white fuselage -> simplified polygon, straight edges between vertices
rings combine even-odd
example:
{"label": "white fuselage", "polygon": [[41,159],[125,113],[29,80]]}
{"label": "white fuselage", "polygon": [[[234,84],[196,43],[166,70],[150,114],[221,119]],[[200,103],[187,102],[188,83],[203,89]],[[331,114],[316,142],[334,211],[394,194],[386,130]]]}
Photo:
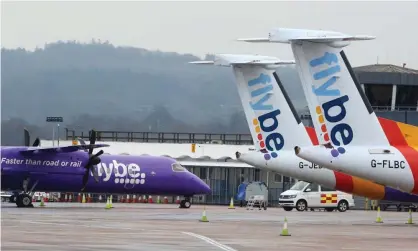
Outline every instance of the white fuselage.
{"label": "white fuselage", "polygon": [[389,186],[402,191],[410,193],[414,190],[415,182],[411,168],[403,155],[397,148],[390,146],[381,147],[373,146],[344,146],[345,152],[335,157],[331,156],[330,150],[322,146],[314,146],[312,147],[302,147],[298,155],[300,157],[313,162],[326,168],[373,181],[380,184]]}
{"label": "white fuselage", "polygon": [[267,170],[276,172],[286,176],[292,177],[296,179],[306,181],[312,183],[320,184],[330,188],[335,188],[336,184],[336,179],[333,171],[328,169],[323,168],[320,166],[307,161],[300,158],[295,155],[294,151],[286,150],[282,150],[279,154],[277,158],[266,161],[263,157],[262,153],[255,152],[251,152],[242,154],[239,160],[251,165]]}

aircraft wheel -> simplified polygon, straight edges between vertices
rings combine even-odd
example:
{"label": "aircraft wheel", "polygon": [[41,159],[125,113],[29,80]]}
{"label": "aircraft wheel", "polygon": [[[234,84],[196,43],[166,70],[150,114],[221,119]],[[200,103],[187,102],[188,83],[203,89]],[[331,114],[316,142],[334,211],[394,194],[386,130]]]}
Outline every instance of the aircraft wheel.
{"label": "aircraft wheel", "polygon": [[189,201],[185,201],[184,204],[184,208],[190,208],[191,206],[191,202]]}
{"label": "aircraft wheel", "polygon": [[182,200],[180,203],[179,209],[180,208],[190,208],[191,206],[191,202],[188,200]]}
{"label": "aircraft wheel", "polygon": [[32,200],[31,196],[30,196],[26,194],[21,194],[17,196],[16,203],[18,207],[33,207]]}

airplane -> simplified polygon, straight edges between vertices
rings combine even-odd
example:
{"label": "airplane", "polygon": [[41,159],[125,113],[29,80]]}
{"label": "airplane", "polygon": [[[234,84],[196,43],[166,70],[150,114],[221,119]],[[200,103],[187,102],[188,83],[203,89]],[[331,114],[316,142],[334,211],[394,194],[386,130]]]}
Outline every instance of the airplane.
{"label": "airplane", "polygon": [[344,47],[348,46],[353,41],[370,40],[375,38],[374,36],[362,35],[350,35],[334,31],[276,28],[271,31],[267,38],[239,39],[240,41],[255,42],[283,43],[290,44],[296,60],[296,67],[298,71],[313,119],[314,125],[321,142],[319,146],[301,146],[297,143],[294,149],[297,156],[329,169],[342,172],[359,177],[409,193],[418,194],[418,144],[413,134],[417,135],[418,131],[416,127],[385,119],[379,121],[357,79],[344,51]]}
{"label": "airplane", "polygon": [[[93,155],[93,149],[110,146],[106,144],[95,144],[96,138],[96,133],[93,129],[90,134],[89,144],[51,147],[1,147],[1,191],[16,190],[21,191],[16,198],[16,206],[21,207],[33,207],[32,198],[34,191],[49,192],[73,192],[77,191],[93,193],[106,193],[115,194],[126,193],[156,195],[183,195],[184,199],[180,203],[180,208],[190,208],[191,204],[190,199],[193,195],[209,194],[211,190],[208,185],[195,175],[191,173],[174,159],[165,157],[147,156],[107,155],[100,156],[104,153],[103,149]],[[93,176],[93,180],[88,178]]]}
{"label": "airplane", "polygon": [[[189,63],[232,67],[235,76],[237,88],[256,149],[256,152],[236,153],[237,160],[259,168],[279,173],[283,175],[318,184],[345,192],[369,198],[375,200],[387,200],[405,202],[418,202],[418,196],[412,195],[359,178],[326,169],[297,157],[294,153],[294,144],[305,146],[318,145],[318,140],[314,128],[304,126],[295,109],[275,70],[282,65],[294,64],[294,61],[283,61],[274,57],[251,55],[217,54],[214,61],[194,61]],[[304,211],[308,203],[300,200],[295,206],[299,211]],[[340,211],[346,210],[348,206],[347,202],[341,201],[341,205],[337,205]],[[284,209],[291,210],[292,206]]]}

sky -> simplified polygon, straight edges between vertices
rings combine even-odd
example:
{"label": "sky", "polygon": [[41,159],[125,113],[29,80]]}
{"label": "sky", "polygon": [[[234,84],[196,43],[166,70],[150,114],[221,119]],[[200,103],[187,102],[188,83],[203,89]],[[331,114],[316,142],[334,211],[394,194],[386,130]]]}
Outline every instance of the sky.
{"label": "sky", "polygon": [[260,44],[237,42],[236,38],[251,37],[266,37],[271,29],[279,27],[331,30],[356,35],[360,34],[377,36],[375,40],[354,42],[346,49],[346,53],[353,66],[379,63],[401,65],[406,62],[406,67],[418,69],[418,1],[388,1],[384,2],[370,1],[322,1],[271,1],[267,2],[221,1],[169,1],[165,2],[159,1],[146,2],[88,1],[44,1],[40,2],[30,1],[1,1],[1,47],[12,48],[22,47],[31,50],[59,40],[76,40],[82,42],[87,42],[93,39],[107,40],[116,46],[131,46],[155,50],[194,54],[201,57],[208,53],[254,53],[278,57],[282,59],[294,59],[289,45],[281,44]]}

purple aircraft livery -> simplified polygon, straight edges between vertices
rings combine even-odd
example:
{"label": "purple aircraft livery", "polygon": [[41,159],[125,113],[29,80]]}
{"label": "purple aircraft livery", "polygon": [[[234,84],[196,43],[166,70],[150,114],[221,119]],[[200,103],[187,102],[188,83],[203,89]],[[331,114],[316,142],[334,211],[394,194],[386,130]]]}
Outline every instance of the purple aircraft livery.
{"label": "purple aircraft livery", "polygon": [[[103,149],[93,155],[93,149],[110,146],[105,144],[95,144],[96,134],[93,129],[90,135],[90,144],[86,144],[58,147],[35,147],[40,144],[38,138],[32,147],[25,146],[15,147],[1,147],[1,190],[20,191],[16,198],[17,207],[33,207],[32,198],[34,191],[51,192],[71,192],[108,193],[113,194],[124,193],[154,195],[183,195],[185,199],[180,202],[180,208],[187,208],[191,206],[190,198],[194,195],[209,194],[211,191],[208,185],[173,159],[165,157],[117,155],[103,155]],[[90,175],[95,179],[89,179]]]}

